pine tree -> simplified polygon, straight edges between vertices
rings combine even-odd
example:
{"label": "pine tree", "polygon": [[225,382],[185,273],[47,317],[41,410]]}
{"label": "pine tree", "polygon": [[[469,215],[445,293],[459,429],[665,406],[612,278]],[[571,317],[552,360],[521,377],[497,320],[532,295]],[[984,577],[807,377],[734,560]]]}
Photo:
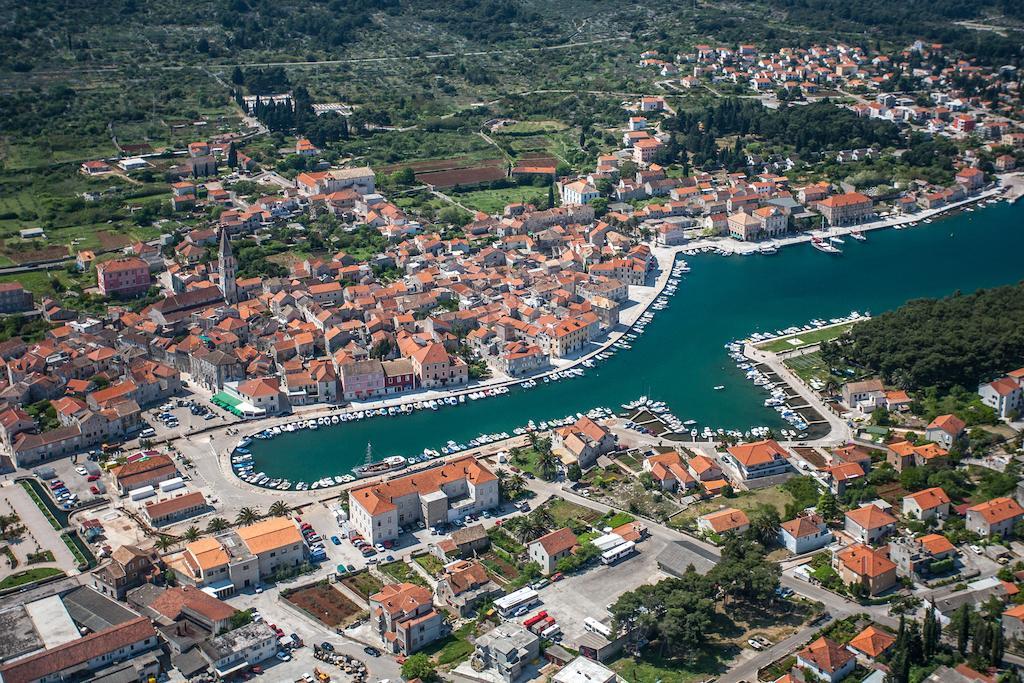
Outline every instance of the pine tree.
{"label": "pine tree", "polygon": [[244,75],[240,67],[235,66],[231,77],[232,83],[237,85],[241,85],[245,83]]}

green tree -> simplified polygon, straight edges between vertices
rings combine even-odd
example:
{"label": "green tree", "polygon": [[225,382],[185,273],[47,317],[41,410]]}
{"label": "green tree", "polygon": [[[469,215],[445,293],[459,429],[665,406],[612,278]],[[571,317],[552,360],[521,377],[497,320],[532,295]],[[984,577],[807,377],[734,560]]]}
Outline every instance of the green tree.
{"label": "green tree", "polygon": [[781,522],[777,509],[773,506],[765,504],[760,504],[749,514],[749,533],[753,539],[767,547],[776,543],[777,539],[779,526]]}
{"label": "green tree", "polygon": [[408,681],[418,678],[425,682],[435,681],[438,677],[436,668],[429,657],[424,653],[420,652],[409,656],[402,665],[401,670],[402,677]]}
{"label": "green tree", "polygon": [[269,509],[270,516],[279,517],[287,516],[291,510],[290,506],[285,501],[281,500],[273,503]]}
{"label": "green tree", "polygon": [[573,482],[579,481],[582,477],[582,471],[578,463],[574,462],[568,466],[566,475],[569,480]]}
{"label": "green tree", "polygon": [[235,520],[237,524],[245,526],[253,524],[261,518],[261,516],[258,510],[248,507],[243,507],[236,516]]}
{"label": "green tree", "polygon": [[818,500],[816,508],[819,515],[827,521],[835,521],[839,516],[839,508],[838,503],[835,497],[831,492],[826,490],[821,495]]}
{"label": "green tree", "polygon": [[213,517],[208,523],[206,529],[207,533],[216,533],[229,528],[230,524],[227,520],[221,517]]}
{"label": "green tree", "polygon": [[182,538],[188,542],[193,542],[197,540],[200,536],[200,531],[197,527],[193,525],[188,527],[183,534]]}

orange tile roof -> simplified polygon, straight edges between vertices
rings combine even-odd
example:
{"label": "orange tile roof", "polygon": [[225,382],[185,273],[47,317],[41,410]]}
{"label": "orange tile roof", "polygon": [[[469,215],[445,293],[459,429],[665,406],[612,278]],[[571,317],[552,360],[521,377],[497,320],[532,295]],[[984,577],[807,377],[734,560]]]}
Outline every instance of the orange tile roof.
{"label": "orange tile roof", "polygon": [[830,639],[822,637],[812,643],[798,653],[798,657],[815,665],[819,670],[829,673],[834,673],[840,669],[855,656],[845,648]]}
{"label": "orange tile roof", "polygon": [[286,517],[273,517],[236,530],[238,535],[253,554],[260,554],[290,545],[302,542],[302,535],[292,520]]}
{"label": "orange tile roof", "polygon": [[942,488],[938,487],[933,487],[905,496],[905,499],[909,498],[914,500],[922,510],[928,510],[936,508],[944,504],[949,504],[950,500],[948,496]]}
{"label": "orange tile roof", "polygon": [[744,511],[733,508],[728,508],[703,515],[700,519],[705,519],[716,533],[732,530],[749,524],[749,519]]}
{"label": "orange tile roof", "polygon": [[882,552],[861,544],[856,544],[848,547],[838,554],[839,561],[848,569],[858,575],[874,578],[896,569],[896,565]]}
{"label": "orange tile roof", "polygon": [[550,556],[569,550],[577,544],[577,539],[575,535],[568,527],[563,527],[538,538],[532,543],[540,543],[546,553]]}
{"label": "orange tile roof", "polygon": [[761,441],[738,445],[726,449],[738,462],[747,467],[770,463],[778,458],[785,459],[787,452],[774,440],[769,439]]}
{"label": "orange tile roof", "polygon": [[1024,514],[1024,509],[1013,498],[1001,497],[968,508],[967,512],[976,512],[982,515],[982,516],[988,524],[994,524],[999,523],[1020,515]]}
{"label": "orange tile roof", "polygon": [[849,642],[849,646],[859,651],[872,658],[877,658],[890,648],[895,642],[895,637],[879,629],[872,624],[866,628]]}
{"label": "orange tile roof", "polygon": [[192,556],[200,569],[207,570],[227,564],[229,560],[229,556],[217,539],[210,537],[202,538],[189,544],[185,548],[186,554]]}
{"label": "orange tile roof", "polygon": [[919,538],[918,540],[922,547],[928,552],[933,555],[937,555],[943,553],[952,551],[956,548],[945,536],[938,534],[929,534]]}
{"label": "orange tile roof", "polygon": [[862,528],[870,530],[879,528],[896,523],[896,518],[875,505],[867,505],[858,509],[846,512],[846,517],[854,522]]}
{"label": "orange tile roof", "polygon": [[438,490],[442,484],[464,478],[476,485],[497,479],[495,475],[470,455],[449,462],[443,466],[429,469],[350,491],[350,499],[360,505],[372,516],[394,509],[393,499],[417,493],[424,494]]}

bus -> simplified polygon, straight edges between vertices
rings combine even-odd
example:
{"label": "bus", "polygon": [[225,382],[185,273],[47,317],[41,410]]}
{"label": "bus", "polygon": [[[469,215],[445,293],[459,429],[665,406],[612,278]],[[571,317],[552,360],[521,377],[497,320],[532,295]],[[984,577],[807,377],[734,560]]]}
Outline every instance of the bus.
{"label": "bus", "polygon": [[584,621],[584,627],[587,631],[601,635],[607,639],[611,639],[612,635],[612,631],[610,627],[591,617],[587,617]]}
{"label": "bus", "polygon": [[601,562],[606,565],[612,565],[624,558],[631,555],[635,550],[635,542],[625,542],[602,553],[601,558]]}
{"label": "bus", "polygon": [[535,624],[547,618],[549,616],[545,610],[542,610],[535,615],[526,619],[523,623],[524,627],[529,628]]}
{"label": "bus", "polygon": [[507,619],[523,608],[528,608],[534,604],[538,599],[538,595],[537,591],[529,587],[525,587],[515,591],[494,601],[494,606],[502,617]]}
{"label": "bus", "polygon": [[602,553],[624,543],[624,539],[620,536],[614,533],[610,533],[599,537],[591,541],[594,546],[598,548]]}

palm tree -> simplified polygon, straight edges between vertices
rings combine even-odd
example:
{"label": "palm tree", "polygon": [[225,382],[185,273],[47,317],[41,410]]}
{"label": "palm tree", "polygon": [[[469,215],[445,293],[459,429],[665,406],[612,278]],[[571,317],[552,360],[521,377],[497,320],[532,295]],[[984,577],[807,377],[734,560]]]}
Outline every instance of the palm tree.
{"label": "palm tree", "polygon": [[206,528],[207,533],[216,533],[226,529],[231,525],[227,519],[220,517],[215,517],[210,520]]}
{"label": "palm tree", "polygon": [[155,543],[157,549],[161,552],[166,552],[176,545],[177,540],[168,535],[162,534],[158,536],[158,537]]}
{"label": "palm tree", "polygon": [[259,520],[261,516],[258,510],[248,507],[243,507],[238,513],[235,520],[238,525],[250,525]]}
{"label": "palm tree", "polygon": [[271,505],[269,512],[271,516],[280,517],[289,515],[290,507],[285,501],[277,501]]}
{"label": "palm tree", "polygon": [[197,540],[200,536],[200,530],[194,525],[187,528],[183,534],[182,538],[188,542],[193,542]]}
{"label": "palm tree", "polygon": [[530,444],[532,448],[536,450],[538,446],[540,440],[536,432],[529,432],[527,436]]}
{"label": "palm tree", "polygon": [[523,546],[543,535],[547,532],[547,527],[541,523],[539,519],[532,514],[521,518],[519,523],[515,530],[517,539]]}
{"label": "palm tree", "polygon": [[550,448],[544,448],[538,452],[537,464],[544,479],[552,479],[557,469],[558,459]]}
{"label": "palm tree", "polygon": [[523,491],[526,487],[526,481],[522,474],[518,473],[514,473],[508,478],[507,485],[509,490],[513,492],[513,496],[517,495]]}

